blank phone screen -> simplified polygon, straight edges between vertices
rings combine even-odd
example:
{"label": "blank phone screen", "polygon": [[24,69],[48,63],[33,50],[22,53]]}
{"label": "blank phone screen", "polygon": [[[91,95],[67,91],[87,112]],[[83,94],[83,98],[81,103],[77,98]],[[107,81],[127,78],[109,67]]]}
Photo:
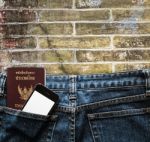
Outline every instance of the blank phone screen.
{"label": "blank phone screen", "polygon": [[36,91],[35,90],[25,106],[22,111],[36,114],[44,115],[48,115],[49,112],[52,108],[55,102],[51,100],[43,95]]}

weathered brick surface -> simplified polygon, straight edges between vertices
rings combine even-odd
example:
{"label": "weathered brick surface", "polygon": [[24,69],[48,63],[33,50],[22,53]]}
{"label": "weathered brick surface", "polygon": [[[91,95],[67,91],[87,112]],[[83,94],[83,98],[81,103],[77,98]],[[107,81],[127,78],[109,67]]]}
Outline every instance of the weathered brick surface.
{"label": "weathered brick surface", "polygon": [[[0,12],[0,36],[2,36],[4,31],[4,28],[1,24],[5,23],[4,22],[4,14],[5,14],[1,9]],[[1,8],[1,7],[0,6],[0,8]]]}
{"label": "weathered brick surface", "polygon": [[28,63],[32,63],[47,62],[45,63],[50,62],[69,62],[73,60],[73,55],[72,51],[64,51],[60,50],[62,51],[44,51],[46,52],[42,51],[30,51],[18,52],[14,52],[8,53],[12,56],[11,57],[12,62]]}
{"label": "weathered brick surface", "polygon": [[23,7],[27,8],[36,7],[38,6],[38,0],[4,0],[5,4],[6,9],[7,8],[11,7],[9,8],[18,8]]}
{"label": "weathered brick surface", "polygon": [[27,0],[4,0],[5,2],[5,7],[8,8],[14,8],[23,7],[27,8],[36,7],[38,6],[38,0],[31,0],[33,1]]}
{"label": "weathered brick surface", "polygon": [[142,23],[133,22],[135,23],[131,23],[127,22],[129,23],[77,23],[76,27],[77,33],[77,34],[81,35],[85,35],[87,34],[91,35],[95,34],[93,35],[108,34],[115,34],[113,33],[118,34],[149,34],[150,32],[150,23],[140,24]]}
{"label": "weathered brick surface", "polygon": [[5,0],[5,7],[8,8],[18,8],[22,7],[27,8],[72,8],[72,0],[60,0],[62,1],[58,0]]}
{"label": "weathered brick surface", "polygon": [[146,68],[150,68],[150,13],[150,0],[0,0],[0,71],[6,67],[15,66],[42,66],[47,69],[47,73],[56,74],[85,74],[120,71]]}
{"label": "weathered brick surface", "polygon": [[105,73],[103,72],[107,73],[111,73],[112,72],[112,68],[111,64],[59,64],[61,65],[57,64],[53,64],[55,65],[45,65],[46,71],[47,73],[54,74],[92,74]]}
{"label": "weathered brick surface", "polygon": [[40,23],[42,24],[29,25],[29,27],[28,34],[35,35],[39,34],[40,35],[50,35],[48,34],[53,35],[62,35],[60,34],[68,35],[72,34],[73,31],[72,24],[55,23],[54,24],[52,23],[48,24]]}
{"label": "weathered brick surface", "polygon": [[2,30],[2,32],[1,32],[4,36],[17,35],[23,35],[27,34],[28,28],[28,24],[10,24],[6,25],[7,24],[3,25],[0,25],[0,26]]}
{"label": "weathered brick surface", "polygon": [[125,8],[139,6],[144,6],[146,7],[150,6],[150,1],[148,0],[76,0],[76,7],[79,8]]}
{"label": "weathered brick surface", "polygon": [[55,24],[51,23],[42,23],[40,24],[16,24],[2,25],[3,31],[2,31],[4,35],[50,35],[48,34],[53,35],[57,35],[62,34],[67,35],[68,33],[68,35],[72,34],[73,31],[72,24],[68,24],[58,23]]}
{"label": "weathered brick surface", "polygon": [[[110,64],[53,64],[51,65],[47,64],[42,66],[43,67],[46,69],[46,73],[49,74],[77,74],[81,75],[82,74],[90,74],[107,73],[111,73],[112,71],[112,65]],[[41,65],[37,64],[31,64],[33,65],[25,64],[24,62],[23,66],[28,67],[41,67]],[[7,66],[5,65],[0,65],[0,71],[4,69]],[[18,67],[22,66],[22,64],[13,64],[12,66]],[[6,65],[9,66],[10,68],[10,65]]]}
{"label": "weathered brick surface", "polygon": [[114,39],[114,46],[118,48],[145,48],[150,47],[150,36],[144,36],[132,37],[128,36],[130,37],[122,36],[116,36]]}
{"label": "weathered brick surface", "polygon": [[0,38],[0,49],[12,49],[16,48],[14,49],[19,48],[23,49],[26,48],[35,48],[36,46],[36,42],[35,38],[29,37],[31,38],[11,38],[7,37],[9,38]]}
{"label": "weathered brick surface", "polygon": [[67,8],[72,8],[72,0],[38,0],[38,7],[45,8],[66,8],[69,9]]}
{"label": "weathered brick surface", "polygon": [[109,47],[110,43],[110,38],[108,37],[77,37],[79,38],[75,37],[74,38],[72,37],[68,37],[64,38],[66,37],[60,38],[50,38],[46,37],[48,38],[40,38],[39,40],[39,44],[41,48],[100,48]]}
{"label": "weathered brick surface", "polygon": [[0,10],[0,22],[1,24],[4,23],[5,13],[4,11]]}
{"label": "weathered brick surface", "polygon": [[0,54],[0,62],[3,66],[3,64],[6,65],[10,63],[10,54],[9,56],[8,52],[1,51]]}
{"label": "weathered brick surface", "polygon": [[82,21],[91,20],[109,20],[110,16],[110,11],[108,10],[102,10],[88,11],[84,11],[68,10],[52,10],[50,11],[40,11],[39,13],[40,17],[40,21],[79,21],[84,20]]}
{"label": "weathered brick surface", "polygon": [[9,22],[27,22],[36,21],[36,15],[35,11],[29,10],[25,10],[21,11],[17,10],[2,10],[4,11],[0,11],[0,14],[2,12],[4,16],[3,15],[3,20],[6,22],[4,23]]}
{"label": "weathered brick surface", "polygon": [[132,63],[128,64],[117,64],[115,65],[116,71],[117,72],[123,71],[134,70],[145,69],[150,68],[150,63]]}
{"label": "weathered brick surface", "polygon": [[130,9],[132,10],[113,10],[113,20],[118,21],[149,21],[150,19],[150,10],[148,9],[134,9],[136,10]]}
{"label": "weathered brick surface", "polygon": [[149,61],[150,59],[150,50],[132,50],[122,51],[116,50],[118,51],[77,51],[77,60],[80,62],[87,62],[104,61],[141,61],[145,60]]}

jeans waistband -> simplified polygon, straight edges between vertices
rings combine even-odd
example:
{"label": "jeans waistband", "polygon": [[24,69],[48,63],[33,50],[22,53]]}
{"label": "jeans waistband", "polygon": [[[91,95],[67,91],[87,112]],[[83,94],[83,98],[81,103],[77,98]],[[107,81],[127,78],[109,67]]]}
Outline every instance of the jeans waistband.
{"label": "jeans waistband", "polygon": [[[93,101],[97,102],[96,101],[96,97],[95,100],[94,101],[93,98],[89,98],[93,96],[86,96],[86,91],[91,90],[95,91],[96,90],[106,89],[106,90],[110,88],[117,88],[134,87],[132,86],[138,87],[142,86],[145,90],[146,96],[150,96],[150,69],[145,69],[141,70],[129,71],[125,72],[109,73],[96,74],[84,75],[46,75],[46,85],[48,88],[53,90],[57,92],[58,91],[63,92],[62,94],[58,93],[60,96],[60,105],[63,109],[67,110],[66,108],[74,106],[73,100],[77,100],[78,98],[80,101],[78,103],[79,106],[85,103],[89,104]],[[0,95],[5,95],[7,90],[6,85],[6,81],[7,75],[2,73],[0,73]],[[101,99],[102,103],[105,103],[104,100],[107,100],[109,96],[106,95]],[[80,104],[81,100],[87,101],[88,102],[81,103]],[[116,97],[113,93],[112,99]],[[81,91],[85,93],[80,93]],[[133,97],[132,99],[137,99]]]}
{"label": "jeans waistband", "polygon": [[[146,87],[146,91],[149,92],[150,92],[150,69],[145,69],[141,70],[137,70],[124,72],[110,73],[93,74],[87,75],[51,75],[47,74],[46,77],[46,86],[47,86],[51,89],[58,90],[69,89],[70,87],[70,83],[72,83],[76,84],[76,89],[90,89],[103,88],[120,87],[142,85]],[[5,93],[6,87],[6,81],[7,77],[6,73],[0,73],[0,94],[1,94]]]}

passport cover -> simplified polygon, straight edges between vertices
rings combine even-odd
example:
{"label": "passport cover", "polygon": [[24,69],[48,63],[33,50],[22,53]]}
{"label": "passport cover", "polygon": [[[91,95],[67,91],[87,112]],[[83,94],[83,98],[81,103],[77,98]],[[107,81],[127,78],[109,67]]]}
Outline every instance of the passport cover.
{"label": "passport cover", "polygon": [[14,67],[12,68],[8,68],[7,71],[7,107],[10,107],[16,109],[22,109],[25,103],[30,96],[33,91],[34,87],[37,83],[45,84],[45,72],[44,68],[28,67]]}

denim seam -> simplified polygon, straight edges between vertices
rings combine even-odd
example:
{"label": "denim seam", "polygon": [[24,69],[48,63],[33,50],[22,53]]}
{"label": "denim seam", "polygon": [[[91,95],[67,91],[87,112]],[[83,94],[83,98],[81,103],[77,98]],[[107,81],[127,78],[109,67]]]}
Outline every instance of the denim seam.
{"label": "denim seam", "polygon": [[54,131],[56,124],[56,122],[54,122],[53,128],[51,133],[51,137],[50,142],[52,142],[53,138]]}
{"label": "denim seam", "polygon": [[76,100],[76,96],[74,95],[76,92],[76,76],[74,75],[70,75],[69,78],[69,101],[70,105],[68,106],[72,106],[74,108],[71,114],[70,119],[71,120],[70,125],[70,140],[71,142],[75,142],[75,114]]}
{"label": "denim seam", "polygon": [[117,98],[105,100],[104,101],[100,101],[93,103],[83,105],[77,106],[77,111],[79,111],[85,109],[90,109],[88,108],[93,109],[98,107],[102,107],[111,105],[123,103],[127,103],[135,101],[139,101],[140,99],[140,101],[145,99],[147,98],[146,94],[140,94],[142,95],[138,95],[123,97]]}
{"label": "denim seam", "polygon": [[59,92],[62,92],[67,91],[68,93],[68,88],[49,88],[50,90],[55,91],[57,92],[55,93]]}
{"label": "denim seam", "polygon": [[94,134],[92,130],[92,127],[91,122],[88,116],[88,120],[91,132],[93,139],[94,142],[95,142],[95,139]]}
{"label": "denim seam", "polygon": [[94,91],[95,89],[95,91],[99,90],[103,90],[107,89],[105,90],[111,89],[109,90],[113,89],[111,90],[116,89],[126,89],[136,87],[145,87],[145,85],[130,85],[126,86],[125,85],[121,86],[118,86],[114,87],[116,86],[112,87],[104,87],[98,88],[100,87],[96,88],[80,88],[77,90],[86,90],[91,91],[89,90]]}
{"label": "denim seam", "polygon": [[70,131],[71,137],[70,138],[71,142],[75,142],[75,110],[74,113],[71,114],[70,118],[71,118]]}
{"label": "denim seam", "polygon": [[91,120],[95,119],[106,118],[119,117],[128,116],[139,115],[146,114],[150,113],[150,107],[146,108],[134,109],[129,109],[125,110],[117,111],[104,112],[100,113],[87,114],[89,119]]}
{"label": "denim seam", "polygon": [[[116,86],[112,87],[104,87],[98,88],[100,87],[96,88],[77,88],[77,91],[84,90],[86,90],[91,91],[89,90],[93,91],[102,90],[108,89],[106,90],[110,89],[109,90],[113,89],[111,90],[116,89],[126,89],[136,87],[145,87],[145,85],[130,85],[126,86],[125,85],[121,86],[118,86],[114,87]],[[64,91],[68,92],[70,91],[66,88],[62,89],[64,88],[60,89],[54,88],[48,88],[52,90],[52,91],[56,91],[57,94],[57,90],[59,92],[64,92]]]}

